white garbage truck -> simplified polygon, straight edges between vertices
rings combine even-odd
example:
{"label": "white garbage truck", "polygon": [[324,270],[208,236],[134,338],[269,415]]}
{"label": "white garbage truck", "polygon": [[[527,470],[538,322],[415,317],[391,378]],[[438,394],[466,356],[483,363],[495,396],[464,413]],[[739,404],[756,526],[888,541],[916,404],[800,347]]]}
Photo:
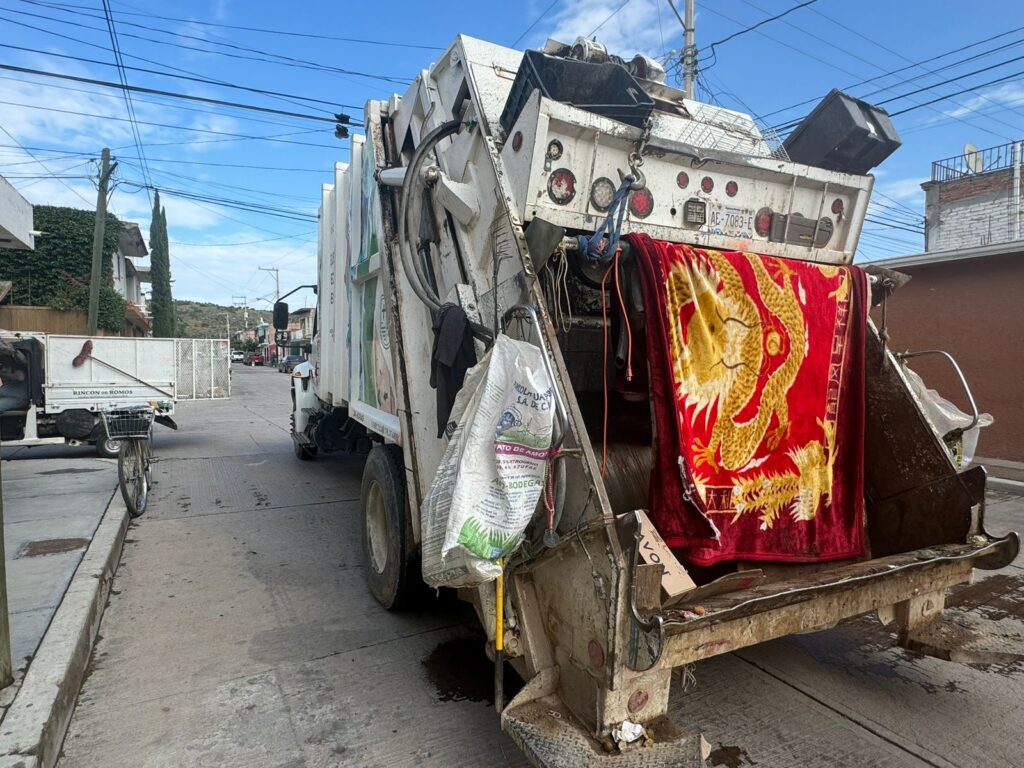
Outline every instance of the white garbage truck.
{"label": "white garbage truck", "polygon": [[[979,424],[976,412],[943,433],[928,418],[901,356],[888,349],[883,313],[876,328],[863,305],[852,315],[850,357],[862,360],[860,387],[807,423],[826,437],[824,455],[809,443],[783,451],[797,423],[844,363],[810,336],[817,306],[847,300],[849,285],[863,281],[863,302],[898,301],[899,274],[851,268],[874,179],[867,172],[899,145],[886,113],[834,91],[782,145],[744,114],[693,100],[669,84],[656,61],[615,57],[588,39],[525,52],[460,35],[400,96],[368,102],[347,163],[337,163],[320,206],[318,309],[310,359],[292,373],[294,447],[300,460],[333,450],[366,453],[361,499],[368,588],[386,609],[406,607],[428,583],[453,586],[476,608],[495,662],[501,724],[537,766],[697,766],[707,757],[704,738],[669,718],[673,669],[785,635],[818,629],[874,611],[905,647],[962,662],[1014,657],[1019,648],[983,625],[943,620],[946,589],[970,581],[973,568],[1003,568],[1018,553],[1018,536],[990,537],[984,527],[985,469],[963,467],[950,447]],[[485,540],[489,554],[464,537],[443,555],[471,565],[452,575],[439,568],[439,534],[461,495],[464,515],[535,501],[519,531]],[[525,497],[506,480],[503,431],[523,428],[538,403],[549,412],[530,449],[513,447],[543,468]],[[547,390],[519,390],[521,410],[499,406],[483,429],[464,421],[484,412],[499,353]],[[643,278],[657,251],[691,267],[688,294],[660,296]],[[733,386],[728,397],[709,397],[694,419],[691,402],[702,390],[678,391],[699,366],[701,350],[719,351],[704,383]],[[772,401],[793,358],[823,354],[823,367],[801,373],[807,403]],[[771,461],[795,465],[753,485],[714,486],[706,476],[748,472]],[[801,537],[831,500],[838,526],[804,547]],[[690,456],[664,441],[681,426],[710,435]],[[718,558],[731,528],[742,524],[756,547]],[[506,663],[526,682],[509,702],[499,682]],[[857,469],[838,489],[837,440]],[[667,332],[669,362],[656,363],[652,337]],[[465,491],[489,470],[476,506]],[[672,508],[694,525],[671,529]],[[699,327],[703,297],[719,296]],[[782,526],[798,544],[769,538]],[[729,400],[743,386],[743,402]]]}

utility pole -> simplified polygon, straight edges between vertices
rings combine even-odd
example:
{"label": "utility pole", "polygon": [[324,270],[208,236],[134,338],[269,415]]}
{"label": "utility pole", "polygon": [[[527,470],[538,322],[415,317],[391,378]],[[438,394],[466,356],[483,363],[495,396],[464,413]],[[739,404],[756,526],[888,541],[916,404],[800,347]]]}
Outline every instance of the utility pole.
{"label": "utility pole", "polygon": [[[275,279],[275,307],[280,298],[279,272],[279,268],[269,268],[259,267],[258,270],[274,273]],[[275,350],[275,357],[280,355],[277,344],[278,333],[275,326],[274,346]]]}
{"label": "utility pole", "polygon": [[110,148],[103,148],[101,155],[101,167],[99,179],[96,212],[95,217],[88,314],[87,335],[96,335],[98,326],[98,309],[102,272],[103,243],[105,231],[105,221],[107,201],[107,188],[109,180],[117,164],[110,166]]}
{"label": "utility pole", "polygon": [[275,291],[275,303],[279,300],[280,296],[279,273],[279,268],[269,268],[259,267],[258,269],[261,271],[272,272],[275,276],[275,282],[276,286]]}
{"label": "utility pole", "polygon": [[696,73],[695,25],[695,0],[685,0],[684,23],[684,41],[683,58],[684,80],[684,94],[687,99],[694,99],[694,81]]}

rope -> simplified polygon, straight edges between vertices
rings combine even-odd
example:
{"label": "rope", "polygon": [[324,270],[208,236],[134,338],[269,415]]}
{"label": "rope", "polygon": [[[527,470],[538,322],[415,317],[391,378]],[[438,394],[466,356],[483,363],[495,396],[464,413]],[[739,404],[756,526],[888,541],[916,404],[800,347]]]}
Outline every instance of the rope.
{"label": "rope", "polygon": [[609,405],[608,392],[608,334],[606,282],[613,267],[609,266],[602,277],[601,286],[602,323],[603,333],[603,360],[602,373],[603,409],[602,456],[601,473],[603,479],[606,475],[607,463],[607,440]]}
{"label": "rope", "polygon": [[621,285],[619,267],[621,248],[616,248],[614,259],[615,281],[615,285],[622,316],[622,320],[625,325],[627,333],[627,347],[626,370],[625,375],[627,382],[631,381],[633,377],[631,364],[632,350],[632,334],[626,307],[621,291]]}
{"label": "rope", "polygon": [[628,198],[631,186],[636,180],[632,174],[624,177],[610,204],[607,216],[592,236],[578,236],[579,251],[585,255],[589,260],[605,263],[611,259],[615,253],[621,237],[621,228],[628,202]]}

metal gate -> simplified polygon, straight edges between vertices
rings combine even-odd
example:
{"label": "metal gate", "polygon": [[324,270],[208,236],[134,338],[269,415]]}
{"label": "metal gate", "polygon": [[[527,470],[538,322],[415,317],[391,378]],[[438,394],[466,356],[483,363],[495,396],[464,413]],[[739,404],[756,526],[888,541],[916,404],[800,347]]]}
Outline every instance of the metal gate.
{"label": "metal gate", "polygon": [[176,339],[176,389],[177,401],[226,398],[230,396],[230,343],[224,339]]}

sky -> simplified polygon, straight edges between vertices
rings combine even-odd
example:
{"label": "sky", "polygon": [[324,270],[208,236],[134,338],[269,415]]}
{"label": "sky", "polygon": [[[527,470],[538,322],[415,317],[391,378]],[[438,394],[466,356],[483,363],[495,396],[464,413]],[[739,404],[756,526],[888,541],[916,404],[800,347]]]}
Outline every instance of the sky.
{"label": "sky", "polygon": [[[322,184],[331,182],[333,163],[348,161],[347,143],[334,138],[333,114],[344,111],[358,127],[364,102],[403,93],[409,81],[461,33],[519,48],[540,47],[549,36],[565,41],[594,34],[614,52],[631,57],[636,51],[674,63],[682,46],[682,26],[665,0],[526,0],[517,3],[469,2],[270,2],[266,0],[160,3],[144,0],[0,0],[0,64],[108,82],[119,81],[103,4],[108,2],[127,81],[131,85],[297,113],[299,118],[137,92],[131,96],[141,153],[137,146],[122,90],[0,68],[0,172],[33,203],[94,208],[96,162],[102,147],[110,147],[118,163],[110,209],[123,220],[138,222],[148,241],[152,187],[160,189],[168,220],[175,297],[267,307],[275,295],[274,275],[258,268],[278,268],[281,293],[316,279],[316,216]],[[778,128],[801,118],[833,87],[901,113],[892,118],[904,145],[877,169],[873,208],[857,255],[861,262],[922,251],[923,191],[932,161],[961,154],[968,141],[981,149],[1024,139],[1024,25],[1016,1],[992,0],[971,3],[814,0],[697,0],[698,99],[752,114],[763,126]],[[727,40],[734,34],[794,7],[790,14]],[[291,299],[293,307],[314,302],[306,290]]]}

